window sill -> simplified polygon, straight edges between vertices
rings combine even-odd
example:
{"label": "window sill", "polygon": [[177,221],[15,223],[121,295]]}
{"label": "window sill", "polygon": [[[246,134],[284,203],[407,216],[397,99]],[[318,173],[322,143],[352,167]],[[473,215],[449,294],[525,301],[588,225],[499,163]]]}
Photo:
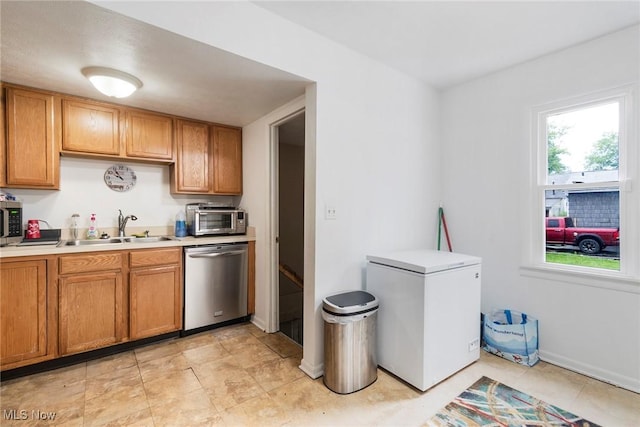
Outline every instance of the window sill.
{"label": "window sill", "polygon": [[546,265],[533,265],[520,267],[520,274],[526,277],[563,282],[573,284],[636,294],[640,294],[640,279],[629,276],[625,276],[617,272],[613,273],[595,269],[593,271],[575,270],[570,270],[565,266],[557,267]]}

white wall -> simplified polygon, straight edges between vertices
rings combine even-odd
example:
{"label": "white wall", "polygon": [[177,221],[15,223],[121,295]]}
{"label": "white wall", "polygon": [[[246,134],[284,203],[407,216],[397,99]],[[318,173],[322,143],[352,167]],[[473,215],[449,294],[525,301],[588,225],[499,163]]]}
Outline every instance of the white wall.
{"label": "white wall", "polygon": [[[49,222],[52,228],[68,229],[70,225],[71,214],[78,213],[80,217],[79,225],[82,229],[88,227],[90,213],[96,213],[99,228],[117,229],[118,208],[126,215],[134,214],[139,219],[135,222],[128,222],[127,230],[146,229],[156,227],[166,227],[172,232],[177,212],[183,210],[186,203],[213,199],[212,195],[200,197],[195,196],[173,195],[169,194],[169,166],[165,165],[145,164],[112,160],[83,159],[63,156],[61,162],[60,191],[14,189],[8,188],[4,190],[19,197],[24,203],[23,217],[25,222],[29,219],[43,219]],[[137,177],[137,184],[132,190],[122,193],[111,190],[104,184],[104,174],[107,168],[114,164],[125,164],[133,169]],[[228,197],[216,197],[226,201],[235,199]]]}
{"label": "white wall", "polygon": [[[440,196],[438,123],[437,119],[438,97],[433,90],[421,83],[278,17],[253,4],[244,2],[155,2],[151,8],[143,2],[97,2],[102,6],[228,51],[304,77],[317,82],[310,100],[308,89],[305,103],[307,118],[306,174],[314,174],[305,184],[305,192],[311,199],[305,202],[306,255],[311,258],[305,260],[305,323],[303,369],[313,377],[322,374],[322,322],[320,314],[322,298],[338,291],[362,288],[366,253],[384,248],[434,247],[436,216]],[[257,318],[266,321],[266,313],[261,311],[269,299],[264,241],[268,232],[268,161],[264,157],[268,152],[267,118],[244,128],[245,193],[242,201],[249,211],[251,225],[256,226],[257,244]],[[338,210],[338,220],[324,221],[324,204],[332,204]]]}
{"label": "white wall", "polygon": [[271,209],[270,196],[270,169],[271,165],[270,150],[270,125],[305,108],[305,97],[301,97],[290,102],[253,123],[243,129],[243,156],[244,184],[243,203],[249,214],[249,223],[256,228],[256,312],[252,321],[262,329],[268,331],[272,330],[271,306],[275,303],[276,296],[271,285],[272,271],[270,264],[273,260],[269,258],[271,231],[270,227],[271,219],[269,214]]}
{"label": "white wall", "polygon": [[[484,312],[492,308],[510,308],[526,312],[540,320],[540,347],[542,359],[606,380],[640,392],[640,288],[637,283],[611,290],[586,286],[569,277],[534,278],[522,274],[523,256],[528,242],[523,240],[530,203],[529,183],[530,145],[530,115],[533,106],[639,81],[639,30],[637,26],[491,75],[445,91],[442,98],[443,164],[442,179],[446,214],[455,250],[483,257],[483,279],[482,308]],[[636,168],[635,173],[635,199],[628,237],[637,240],[638,205]],[[639,261],[626,259],[632,264]]]}

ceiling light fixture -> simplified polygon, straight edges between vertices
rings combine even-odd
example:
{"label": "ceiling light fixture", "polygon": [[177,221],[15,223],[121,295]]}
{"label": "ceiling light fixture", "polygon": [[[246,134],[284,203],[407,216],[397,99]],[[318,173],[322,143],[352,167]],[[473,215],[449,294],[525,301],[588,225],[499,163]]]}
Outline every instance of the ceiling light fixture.
{"label": "ceiling light fixture", "polygon": [[139,79],[127,73],[117,70],[104,67],[87,67],[81,70],[83,74],[93,85],[100,92],[110,97],[123,98],[129,96],[143,85]]}

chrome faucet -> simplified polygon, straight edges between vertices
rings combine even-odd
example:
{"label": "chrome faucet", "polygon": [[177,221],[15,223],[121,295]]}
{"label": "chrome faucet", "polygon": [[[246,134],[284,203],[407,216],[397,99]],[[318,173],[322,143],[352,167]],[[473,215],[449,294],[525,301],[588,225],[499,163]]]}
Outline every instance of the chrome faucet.
{"label": "chrome faucet", "polygon": [[125,217],[120,209],[119,208],[118,225],[118,233],[119,237],[125,237],[125,228],[128,220],[130,219],[135,222],[138,218],[134,215],[129,215]]}

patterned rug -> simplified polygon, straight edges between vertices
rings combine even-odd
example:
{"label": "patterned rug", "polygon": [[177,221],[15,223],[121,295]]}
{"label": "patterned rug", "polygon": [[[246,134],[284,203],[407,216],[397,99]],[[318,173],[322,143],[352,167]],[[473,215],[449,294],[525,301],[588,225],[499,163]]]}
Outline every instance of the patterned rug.
{"label": "patterned rug", "polygon": [[555,426],[598,427],[598,425],[566,411],[486,377],[482,377],[429,420],[426,425],[433,426],[467,427],[476,426]]}

